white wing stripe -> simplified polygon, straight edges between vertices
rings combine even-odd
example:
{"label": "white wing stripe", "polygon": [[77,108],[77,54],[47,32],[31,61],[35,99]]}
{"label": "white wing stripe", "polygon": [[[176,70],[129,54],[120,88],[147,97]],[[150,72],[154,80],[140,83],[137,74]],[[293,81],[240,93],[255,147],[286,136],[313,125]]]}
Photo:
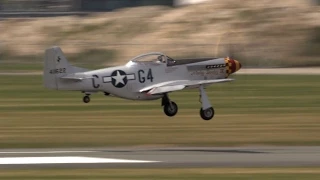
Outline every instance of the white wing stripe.
{"label": "white wing stripe", "polygon": [[178,85],[174,86],[169,86],[157,87],[150,90],[147,94],[158,94],[162,93],[167,92],[175,91],[184,89],[186,87],[183,85]]}
{"label": "white wing stripe", "polygon": [[146,93],[151,94],[158,94],[168,92],[176,91],[181,90],[188,86],[195,86],[205,84],[209,84],[225,82],[233,81],[235,79],[218,79],[214,80],[198,80],[188,81],[184,80],[178,81],[174,81],[156,84],[139,90],[139,92],[142,92],[149,91]]}

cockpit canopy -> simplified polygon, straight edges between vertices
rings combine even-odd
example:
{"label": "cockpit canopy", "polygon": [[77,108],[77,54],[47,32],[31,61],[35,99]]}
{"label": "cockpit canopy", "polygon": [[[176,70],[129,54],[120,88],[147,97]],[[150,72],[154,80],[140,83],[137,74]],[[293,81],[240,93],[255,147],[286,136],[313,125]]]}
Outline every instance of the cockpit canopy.
{"label": "cockpit canopy", "polygon": [[152,63],[165,64],[169,65],[173,65],[176,61],[171,58],[160,52],[153,52],[151,53],[143,54],[135,57],[128,62],[135,62]]}

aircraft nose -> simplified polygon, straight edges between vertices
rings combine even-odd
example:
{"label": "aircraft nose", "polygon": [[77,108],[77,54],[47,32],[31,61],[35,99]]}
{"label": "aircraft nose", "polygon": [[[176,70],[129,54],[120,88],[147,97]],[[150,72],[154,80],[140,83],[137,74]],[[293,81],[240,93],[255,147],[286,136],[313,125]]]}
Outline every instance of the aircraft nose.
{"label": "aircraft nose", "polygon": [[225,59],[226,63],[226,69],[227,75],[229,75],[233,73],[234,73],[240,69],[241,69],[241,63],[239,61],[229,58],[227,58]]}
{"label": "aircraft nose", "polygon": [[236,65],[236,69],[235,72],[241,69],[241,63],[239,61],[235,60],[234,61]]}

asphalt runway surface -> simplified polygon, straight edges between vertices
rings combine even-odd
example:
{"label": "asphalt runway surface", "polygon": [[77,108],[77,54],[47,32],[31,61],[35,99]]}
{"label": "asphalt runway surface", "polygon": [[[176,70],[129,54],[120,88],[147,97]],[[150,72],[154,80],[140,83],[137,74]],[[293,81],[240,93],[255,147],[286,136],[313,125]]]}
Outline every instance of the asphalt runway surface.
{"label": "asphalt runway surface", "polygon": [[320,146],[314,147],[226,147],[221,147],[203,148],[199,147],[169,148],[98,148],[76,149],[9,149],[0,151],[0,168],[81,168],[130,168],[134,167],[139,168],[165,168],[170,167],[174,168],[185,167],[320,167]]}

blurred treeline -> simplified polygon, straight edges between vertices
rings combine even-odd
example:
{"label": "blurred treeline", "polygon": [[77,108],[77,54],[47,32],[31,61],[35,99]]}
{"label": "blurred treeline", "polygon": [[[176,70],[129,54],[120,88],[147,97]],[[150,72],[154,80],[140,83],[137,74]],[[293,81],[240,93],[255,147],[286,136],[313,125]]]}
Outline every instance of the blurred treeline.
{"label": "blurred treeline", "polygon": [[[82,10],[88,13],[83,16],[72,15],[66,16],[54,15],[46,18],[40,17],[35,18],[25,17],[0,19],[0,70],[41,70],[44,49],[54,45],[60,46],[72,62],[95,68],[124,63],[134,56],[151,51],[160,51],[174,58],[202,57],[215,56],[222,57],[231,56],[239,60],[245,67],[287,67],[320,66],[320,0],[267,0],[260,2],[253,0],[240,1],[234,0],[210,0],[206,3],[180,7],[171,6],[173,1],[147,0],[80,0],[50,0],[0,0],[0,6],[6,10],[25,11],[34,11],[48,9],[53,11]],[[97,7],[96,11],[108,11],[106,12],[87,12]],[[132,8],[119,8],[121,7],[134,7]]]}

